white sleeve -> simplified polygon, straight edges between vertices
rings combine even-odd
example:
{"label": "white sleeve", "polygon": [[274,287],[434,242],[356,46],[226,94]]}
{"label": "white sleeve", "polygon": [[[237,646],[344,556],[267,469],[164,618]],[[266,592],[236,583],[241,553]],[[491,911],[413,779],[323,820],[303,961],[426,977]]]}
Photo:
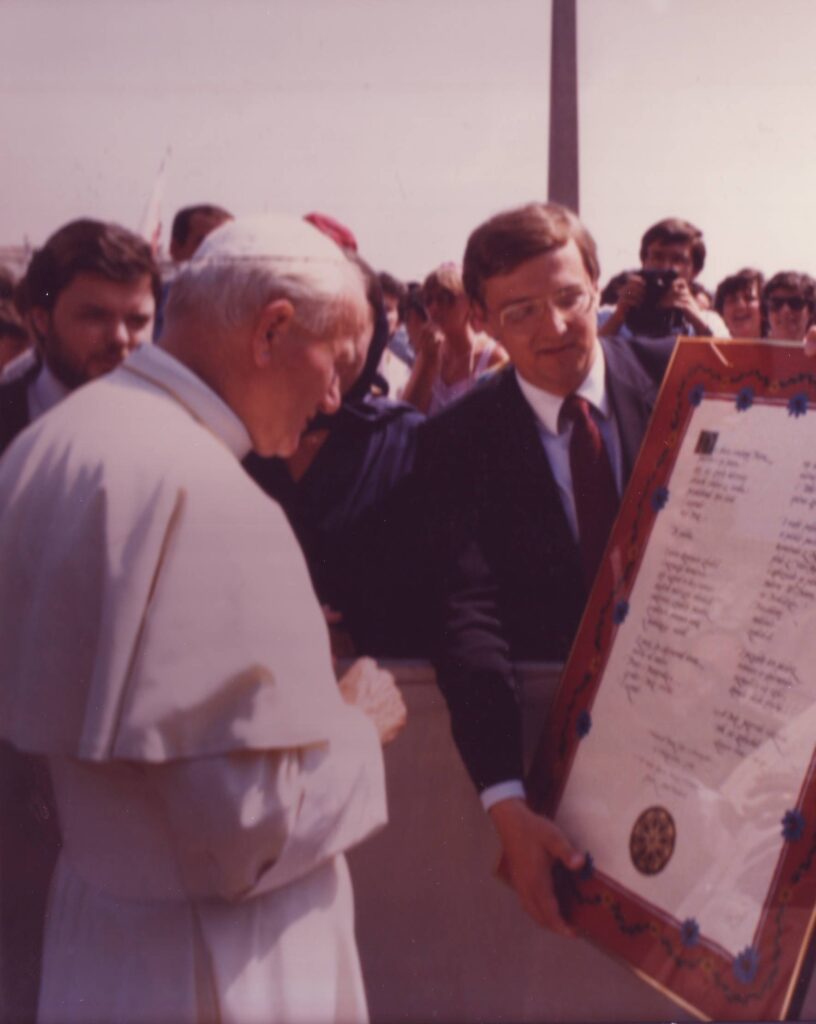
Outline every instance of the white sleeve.
{"label": "white sleeve", "polygon": [[176,761],[144,768],[162,804],[183,878],[191,897],[242,900],[281,887],[366,838],[387,820],[382,754],[375,728],[366,716],[345,706],[338,711],[337,727],[329,743],[293,751],[245,752],[205,758]]}
{"label": "white sleeve", "polygon": [[699,314],[700,318],[711,332],[713,337],[718,338],[729,338],[731,334],[721,317],[715,310],[701,310]]}
{"label": "white sleeve", "polygon": [[489,811],[492,806],[505,799],[516,798],[526,801],[526,793],[525,788],[521,780],[508,780],[485,788],[479,795],[484,810]]}

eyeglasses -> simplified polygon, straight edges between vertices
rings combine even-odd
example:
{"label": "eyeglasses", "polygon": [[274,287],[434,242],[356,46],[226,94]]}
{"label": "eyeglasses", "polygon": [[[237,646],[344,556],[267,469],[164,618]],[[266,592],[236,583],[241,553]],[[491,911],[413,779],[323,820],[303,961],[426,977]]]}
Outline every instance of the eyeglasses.
{"label": "eyeglasses", "polygon": [[799,296],[791,297],[772,297],[768,299],[767,304],[770,311],[775,312],[779,312],[787,305],[792,312],[800,312],[811,305],[809,301]]}
{"label": "eyeglasses", "polygon": [[556,294],[553,298],[527,299],[507,305],[500,311],[498,319],[502,328],[513,333],[523,333],[532,331],[539,326],[550,308],[556,311],[564,318],[572,318],[586,314],[592,306],[592,294],[582,289],[571,289]]}

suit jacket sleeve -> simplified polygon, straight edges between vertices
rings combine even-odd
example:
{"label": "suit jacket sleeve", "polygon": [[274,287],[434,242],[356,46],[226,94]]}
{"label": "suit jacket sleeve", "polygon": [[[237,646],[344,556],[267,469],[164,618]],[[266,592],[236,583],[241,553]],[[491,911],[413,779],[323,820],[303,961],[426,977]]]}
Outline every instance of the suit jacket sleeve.
{"label": "suit jacket sleeve", "polygon": [[418,463],[418,477],[425,507],[420,521],[427,525],[428,547],[426,557],[434,572],[431,585],[435,643],[433,659],[438,682],[450,710],[452,734],[469,774],[479,791],[499,782],[523,778],[521,715],[518,687],[501,619],[498,590],[479,538],[479,514],[473,493],[473,472],[477,472],[467,454],[470,447],[445,417],[428,421],[421,436]]}

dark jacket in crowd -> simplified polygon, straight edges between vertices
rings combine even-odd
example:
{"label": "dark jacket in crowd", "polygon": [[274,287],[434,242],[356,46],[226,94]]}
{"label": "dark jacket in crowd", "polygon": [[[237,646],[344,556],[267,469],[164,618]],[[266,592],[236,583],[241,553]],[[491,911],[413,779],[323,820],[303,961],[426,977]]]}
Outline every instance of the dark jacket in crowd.
{"label": "dark jacket in crowd", "polygon": [[[8,743],[0,741],[0,1021],[30,1021],[35,1017],[39,988],[46,907],[51,878],[61,844],[56,806],[48,770],[43,758],[18,752]],[[0,385],[0,455],[29,422],[27,390],[40,368],[38,363],[17,379]]]}

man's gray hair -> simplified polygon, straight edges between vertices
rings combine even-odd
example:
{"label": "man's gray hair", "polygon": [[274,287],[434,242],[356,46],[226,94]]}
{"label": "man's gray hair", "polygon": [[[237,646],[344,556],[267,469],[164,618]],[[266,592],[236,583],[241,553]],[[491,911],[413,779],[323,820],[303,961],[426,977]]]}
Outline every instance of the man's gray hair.
{"label": "man's gray hair", "polygon": [[207,320],[216,332],[230,331],[252,319],[271,301],[281,298],[289,299],[295,309],[295,321],[305,332],[320,337],[332,336],[346,324],[356,326],[360,308],[365,308],[365,289],[361,272],[334,243],[306,221],[284,216],[263,216],[237,219],[221,226],[208,236],[174,281],[166,302],[165,321],[168,325],[190,313]]}

